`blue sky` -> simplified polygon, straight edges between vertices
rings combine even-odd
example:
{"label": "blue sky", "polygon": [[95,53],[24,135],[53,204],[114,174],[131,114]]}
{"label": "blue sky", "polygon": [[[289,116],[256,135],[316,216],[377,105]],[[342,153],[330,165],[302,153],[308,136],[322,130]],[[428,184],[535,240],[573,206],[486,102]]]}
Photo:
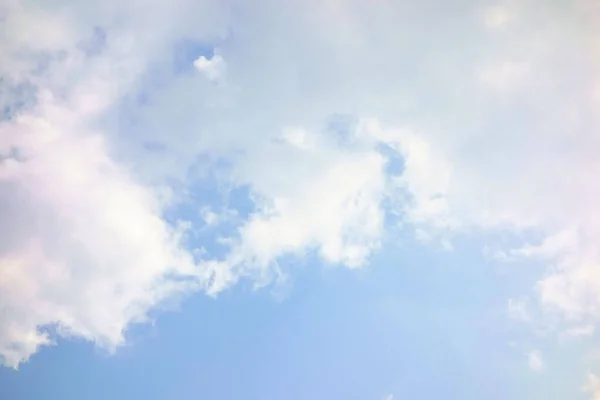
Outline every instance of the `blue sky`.
{"label": "blue sky", "polygon": [[[398,398],[432,398],[443,396],[472,399],[484,396],[494,399],[519,398],[564,398],[569,381],[540,382],[541,378],[529,372],[523,351],[509,347],[509,341],[517,338],[516,329],[506,322],[505,303],[498,300],[509,291],[510,283],[493,268],[460,268],[455,255],[432,254],[417,244],[409,251],[393,251],[377,257],[369,271],[350,271],[342,269],[317,269],[311,260],[296,270],[293,285],[282,298],[267,290],[255,292],[241,286],[214,300],[197,296],[184,303],[179,311],[161,315],[153,325],[133,328],[128,344],[113,355],[108,355],[81,341],[65,341],[54,347],[42,350],[17,372],[7,369],[2,370],[2,390],[6,398],[141,398],[154,399],[177,398],[281,398],[300,399],[317,398],[380,399],[391,393]],[[470,262],[484,266],[486,261],[473,256]],[[486,290],[468,283],[489,282]]]}
{"label": "blue sky", "polygon": [[471,0],[452,3],[348,0],[253,2],[211,0],[49,1],[11,0],[1,6],[0,67],[0,398],[12,399],[361,399],[600,399],[600,359],[596,330],[600,315],[600,209],[597,204],[600,142],[600,61],[597,42],[600,10],[593,1],[583,0],[567,4],[541,1]]}

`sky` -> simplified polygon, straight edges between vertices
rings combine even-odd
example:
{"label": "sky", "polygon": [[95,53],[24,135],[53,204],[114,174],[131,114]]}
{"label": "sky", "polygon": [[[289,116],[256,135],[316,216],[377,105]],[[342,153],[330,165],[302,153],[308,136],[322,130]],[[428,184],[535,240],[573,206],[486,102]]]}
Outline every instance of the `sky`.
{"label": "sky", "polygon": [[600,6],[594,1],[501,0],[419,1],[387,0],[127,0],[5,0],[0,3],[0,400],[55,399],[329,399],[374,400],[435,399],[600,400],[600,350],[597,331],[600,317],[600,123]]}

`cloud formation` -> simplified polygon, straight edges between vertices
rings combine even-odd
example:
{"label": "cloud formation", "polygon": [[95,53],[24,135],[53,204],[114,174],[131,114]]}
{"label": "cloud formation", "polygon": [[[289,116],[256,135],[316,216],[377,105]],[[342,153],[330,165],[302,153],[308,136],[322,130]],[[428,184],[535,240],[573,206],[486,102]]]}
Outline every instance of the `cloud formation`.
{"label": "cloud formation", "polygon": [[224,59],[218,54],[214,54],[211,58],[207,59],[204,55],[195,60],[193,64],[195,68],[206,76],[208,80],[214,81],[218,80],[223,77],[224,72],[226,63]]}
{"label": "cloud formation", "polygon": [[[393,213],[422,239],[451,242],[455,235],[486,235],[501,231],[519,237],[519,245],[490,242],[489,246],[505,259],[538,258],[550,266],[534,289],[533,302],[567,319],[566,329],[594,325],[600,315],[599,235],[598,132],[597,15],[592,2],[580,1],[568,6],[535,1],[494,4],[476,0],[447,6],[379,1],[376,8],[358,1],[257,2],[252,4],[178,0],[177,4],[155,0],[150,7],[144,2],[48,5],[13,1],[1,10],[8,24],[0,37],[1,106],[8,112],[0,126],[0,214],[5,222],[0,231],[0,351],[6,364],[16,366],[49,340],[42,328],[57,325],[59,334],[81,336],[110,348],[122,342],[125,329],[167,298],[201,288],[214,295],[245,276],[263,285],[282,273],[277,265],[282,256],[316,253],[323,262],[358,267],[366,264],[371,254],[379,248]],[[224,254],[192,253],[204,244],[186,242],[179,226],[165,217],[193,186],[211,177],[226,191],[246,189],[249,204],[226,235]],[[183,42],[191,48],[210,47],[215,55],[193,54],[184,67],[173,65],[173,49]],[[205,221],[221,221],[220,214],[203,212]],[[394,172],[390,166],[399,160],[403,166]]]}
{"label": "cloud formation", "polygon": [[61,335],[84,337],[110,349],[122,342],[124,330],[130,322],[143,320],[148,309],[159,301],[177,293],[190,284],[178,279],[195,273],[194,262],[180,244],[181,230],[165,222],[160,215],[165,202],[150,188],[143,187],[134,181],[128,171],[111,159],[103,135],[90,129],[88,119],[93,116],[102,101],[94,90],[81,92],[76,99],[58,99],[51,93],[40,92],[35,106],[0,124],[0,150],[2,157],[0,172],[0,215],[3,222],[0,232],[0,316],[0,351],[6,364],[14,366],[34,353],[39,345],[50,343],[49,334],[39,331],[41,327],[54,326]]}
{"label": "cloud formation", "polygon": [[[59,12],[52,12],[29,5],[7,3],[8,34],[3,40],[2,58],[8,60],[10,68],[3,72],[1,85],[3,90],[15,90],[3,99],[2,107],[10,112],[0,124],[0,239],[0,354],[5,364],[15,367],[35,353],[39,346],[52,343],[54,335],[82,337],[110,350],[123,342],[125,330],[130,323],[146,320],[148,310],[163,300],[199,286],[198,271],[189,252],[181,247],[182,229],[163,220],[162,211],[168,203],[168,197],[158,189],[141,185],[124,166],[114,160],[105,135],[95,121],[119,96],[118,84],[126,83],[136,69],[135,62],[121,70],[110,63],[120,59],[113,55],[97,59],[88,59],[80,38],[73,33],[71,20]],[[30,36],[32,26],[40,29],[41,36]]]}

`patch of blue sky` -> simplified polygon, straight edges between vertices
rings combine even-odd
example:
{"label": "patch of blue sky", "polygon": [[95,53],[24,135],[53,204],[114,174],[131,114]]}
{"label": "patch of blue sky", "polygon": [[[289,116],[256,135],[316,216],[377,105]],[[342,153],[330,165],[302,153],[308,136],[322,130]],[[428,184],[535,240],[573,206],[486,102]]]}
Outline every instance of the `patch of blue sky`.
{"label": "patch of blue sky", "polygon": [[[174,44],[171,53],[171,57],[156,59],[148,66],[147,71],[138,78],[137,90],[129,94],[118,104],[117,108],[122,109],[125,105],[129,111],[133,110],[137,107],[146,105],[151,102],[154,95],[162,89],[168,88],[179,75],[188,75],[195,72],[195,68],[193,62],[202,55],[210,59],[214,53],[214,47],[209,44],[200,42],[190,39],[181,39]],[[102,38],[105,42],[107,33],[100,29],[99,33],[95,33],[90,41],[93,44],[103,43]]]}
{"label": "patch of blue sky", "polygon": [[36,97],[37,89],[33,84],[26,82],[15,83],[8,77],[4,76],[0,76],[0,121],[5,121],[13,119],[17,115],[32,106],[36,103]]}
{"label": "patch of blue sky", "polygon": [[89,38],[79,43],[79,47],[82,52],[88,57],[92,57],[97,55],[101,53],[106,47],[107,37],[107,33],[106,29],[100,26],[94,26],[91,33]]}
{"label": "patch of blue sky", "polygon": [[173,57],[172,60],[172,71],[174,74],[193,73],[195,69],[193,62],[202,56],[208,59],[212,58],[214,54],[214,44],[203,43],[190,39],[184,39],[175,43],[172,52]]}
{"label": "patch of blue sky", "polygon": [[222,259],[227,255],[229,248],[228,240],[237,238],[237,229],[255,209],[255,205],[251,200],[249,189],[245,186],[224,187],[212,176],[208,176],[203,179],[197,181],[186,191],[184,202],[179,202],[172,208],[166,211],[164,218],[173,225],[183,222],[190,223],[190,228],[186,234],[185,245],[191,250],[201,251],[196,255],[200,258],[207,257],[213,259]]}
{"label": "patch of blue sky", "polygon": [[351,136],[355,131],[359,119],[350,114],[338,113],[328,117],[325,122],[325,129],[328,133],[333,135],[337,142],[343,145],[348,145],[351,140]]}
{"label": "patch of blue sky", "polygon": [[[193,103],[183,105],[183,101],[176,109],[169,101],[174,101],[178,98],[170,92],[182,85],[186,86],[199,84],[199,76],[195,76],[194,60],[201,56],[212,57],[214,50],[212,46],[187,39],[178,41],[171,52],[171,57],[157,59],[150,63],[145,72],[138,77],[132,90],[116,102],[111,111],[105,114],[103,124],[116,127],[122,139],[134,142],[138,141],[149,150],[174,150],[163,148],[164,142],[159,139],[168,131],[171,135],[175,134],[174,130],[193,134],[186,131],[186,126],[193,126],[194,117],[201,119],[211,117],[204,115],[200,116],[201,107],[194,107]],[[186,124],[180,123],[184,115],[187,120]]]}
{"label": "patch of blue sky", "polygon": [[433,253],[416,243],[407,244],[403,249],[387,249],[373,258],[369,269],[354,271],[341,268],[323,268],[318,258],[311,256],[295,265],[291,290],[283,301],[274,301],[271,289],[254,291],[247,285],[234,286],[214,300],[203,296],[193,296],[183,303],[178,313],[162,313],[155,323],[136,326],[128,333],[129,343],[109,357],[84,341],[62,340],[59,347],[44,348],[17,372],[7,369],[0,370],[0,397],[24,399],[52,398],[73,399],[116,399],[144,398],[148,400],[205,398],[216,399],[380,399],[389,392],[397,398],[524,399],[563,399],[565,380],[556,379],[541,386],[527,370],[522,351],[511,349],[508,344],[512,338],[505,323],[504,293],[508,279],[492,268],[480,268],[485,261],[473,251],[470,255]]}

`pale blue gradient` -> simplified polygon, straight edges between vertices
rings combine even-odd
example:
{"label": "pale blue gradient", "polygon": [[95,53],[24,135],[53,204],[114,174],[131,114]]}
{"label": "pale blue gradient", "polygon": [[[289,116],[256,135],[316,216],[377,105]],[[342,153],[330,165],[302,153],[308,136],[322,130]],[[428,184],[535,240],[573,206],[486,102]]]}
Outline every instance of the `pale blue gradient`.
{"label": "pale blue gradient", "polygon": [[212,300],[200,294],[186,300],[178,312],[162,313],[154,324],[139,326],[129,333],[129,344],[110,356],[93,348],[92,344],[63,340],[58,347],[44,348],[18,371],[0,368],[0,398],[25,400],[42,399],[189,399],[380,399],[391,393],[397,399],[566,399],[573,391],[569,380],[544,380],[529,371],[522,351],[508,346],[519,330],[506,320],[505,301],[515,286],[499,267],[486,262],[471,245],[460,244],[460,253],[436,253],[407,239],[400,248],[384,250],[366,270],[353,271],[340,268],[319,268],[315,260],[294,263],[292,280],[282,299],[276,288],[253,291],[244,283]]}

